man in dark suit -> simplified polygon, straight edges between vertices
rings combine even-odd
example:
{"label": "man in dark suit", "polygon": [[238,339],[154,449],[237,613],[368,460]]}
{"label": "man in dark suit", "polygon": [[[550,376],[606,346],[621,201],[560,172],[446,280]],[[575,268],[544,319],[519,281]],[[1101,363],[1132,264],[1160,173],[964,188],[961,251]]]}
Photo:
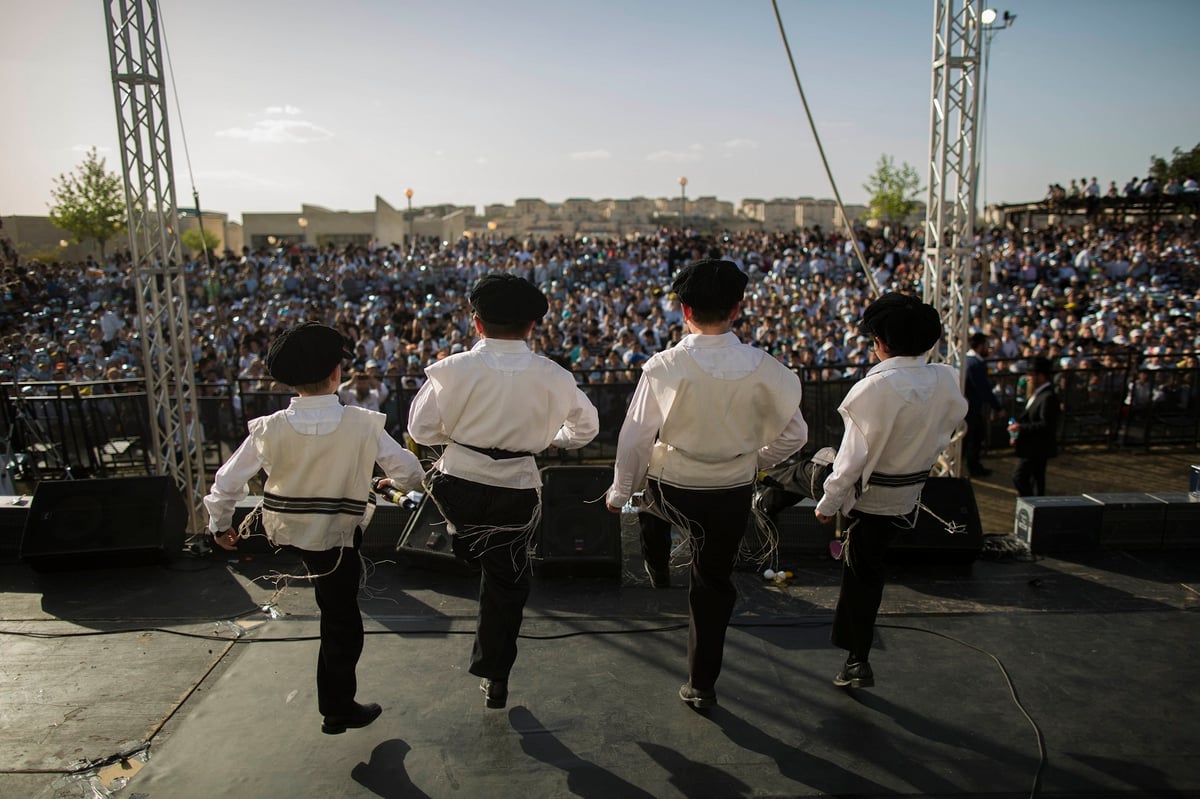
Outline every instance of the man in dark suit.
{"label": "man in dark suit", "polygon": [[975,333],[969,339],[970,349],[967,354],[966,367],[965,396],[968,404],[964,442],[964,454],[970,475],[974,477],[984,477],[991,474],[991,470],[983,465],[982,459],[989,410],[999,411],[1002,406],[994,391],[988,372],[986,359],[990,353],[989,341],[984,333]]}
{"label": "man in dark suit", "polygon": [[1019,496],[1045,496],[1045,473],[1048,459],[1057,454],[1056,440],[1061,407],[1052,385],[1052,364],[1047,358],[1039,356],[1034,358],[1028,371],[1029,379],[1029,395],[1024,408],[1008,427],[1009,434],[1015,436],[1014,444],[1018,462],[1013,475],[1013,481]]}

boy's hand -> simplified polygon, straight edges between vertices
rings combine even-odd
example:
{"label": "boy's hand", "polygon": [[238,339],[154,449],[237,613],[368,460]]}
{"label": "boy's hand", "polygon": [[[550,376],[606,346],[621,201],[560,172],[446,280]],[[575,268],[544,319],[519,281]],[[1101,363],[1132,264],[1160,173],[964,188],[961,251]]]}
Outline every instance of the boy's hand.
{"label": "boy's hand", "polygon": [[213,533],[214,540],[218,546],[228,551],[236,551],[237,533],[232,528],[220,534]]}

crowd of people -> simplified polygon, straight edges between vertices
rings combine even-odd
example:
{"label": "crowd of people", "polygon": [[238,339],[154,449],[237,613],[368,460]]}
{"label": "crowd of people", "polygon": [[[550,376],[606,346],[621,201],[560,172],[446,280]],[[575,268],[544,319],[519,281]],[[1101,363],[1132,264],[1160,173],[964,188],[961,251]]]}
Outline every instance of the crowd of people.
{"label": "crowd of people", "polygon": [[[398,245],[242,250],[207,264],[193,260],[184,266],[190,313],[191,352],[198,384],[241,384],[242,389],[272,389],[262,362],[267,344],[278,331],[305,318],[333,325],[356,342],[351,370],[371,377],[370,386],[420,387],[425,366],[474,344],[466,291],[483,274],[502,270],[527,277],[549,297],[550,312],[534,331],[531,347],[574,372],[579,383],[635,383],[641,362],[682,338],[679,299],[663,288],[681,265],[702,256],[723,256],[751,277],[741,315],[732,328],[744,341],[768,351],[808,381],[861,376],[868,366],[870,344],[853,325],[872,295],[869,282],[844,232],[808,228],[778,233],[747,232],[712,236],[674,229],[633,239],[545,238],[417,242],[410,250]],[[1195,367],[1200,347],[1200,277],[1195,224],[1161,219],[1151,223],[987,229],[976,238],[981,270],[969,288],[969,327],[989,338],[992,372],[1021,372],[1032,357],[1045,356],[1058,369],[1099,367],[1136,354],[1145,370]],[[142,376],[136,283],[126,253],[52,265],[20,264],[12,253],[4,259],[0,379],[7,381],[96,381]],[[873,280],[882,290],[921,293],[923,233],[900,225],[857,229]]]}

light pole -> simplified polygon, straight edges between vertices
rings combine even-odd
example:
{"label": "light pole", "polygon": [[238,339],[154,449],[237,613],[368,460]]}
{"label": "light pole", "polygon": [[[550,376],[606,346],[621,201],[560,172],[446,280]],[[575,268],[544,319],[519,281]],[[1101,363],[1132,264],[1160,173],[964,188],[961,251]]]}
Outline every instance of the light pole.
{"label": "light pole", "polygon": [[308,220],[304,217],[300,217],[297,221],[300,231],[300,242],[302,245],[307,243],[306,233],[306,229],[308,225]]}
{"label": "light pole", "polygon": [[680,177],[678,182],[681,188],[681,196],[679,218],[680,229],[682,230],[684,226],[684,217],[686,205],[686,186],[688,181],[686,177]]}
{"label": "light pole", "polygon": [[[987,8],[979,15],[982,25],[983,43],[982,75],[980,79],[981,92],[979,120],[976,132],[977,146],[976,184],[980,189],[980,206],[984,211],[986,225],[986,184],[987,162],[986,156],[987,140],[987,90],[990,73],[990,50],[992,39],[996,32],[1010,27],[1015,23],[1016,15],[1004,10],[1000,16],[994,8]],[[996,24],[999,15],[1000,24]]]}
{"label": "light pole", "polygon": [[409,252],[412,253],[414,244],[413,239],[413,227],[412,198],[414,193],[412,188],[409,188],[404,192],[407,199],[408,235]]}

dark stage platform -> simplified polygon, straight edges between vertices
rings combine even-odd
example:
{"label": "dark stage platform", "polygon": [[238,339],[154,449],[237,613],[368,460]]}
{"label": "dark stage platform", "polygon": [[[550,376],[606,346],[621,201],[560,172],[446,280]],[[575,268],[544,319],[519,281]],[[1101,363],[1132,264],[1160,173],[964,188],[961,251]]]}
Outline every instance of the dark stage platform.
{"label": "dark stage platform", "polygon": [[729,636],[718,707],[704,714],[687,708],[675,695],[685,676],[686,588],[651,589],[627,534],[622,575],[588,578],[538,573],[506,710],[485,710],[475,679],[465,672],[474,621],[475,578],[379,562],[363,602],[369,635],[359,671],[361,700],[381,703],[385,713],[370,728],[323,736],[315,706],[316,613],[311,588],[299,581],[277,590],[261,576],[299,568],[290,556],[210,557],[155,567],[38,574],[20,563],[1,566],[0,797],[126,796],[153,799],[200,797],[784,797],[833,796],[1128,797],[1200,795],[1200,692],[1195,689],[1200,632],[1200,553],[1098,551],[1085,559],[979,560],[967,566],[899,564],[885,595],[872,690],[843,690],[830,684],[842,655],[827,644],[838,568],[827,559],[792,560],[792,583],[779,587],[750,572],[738,573],[741,598]]}

